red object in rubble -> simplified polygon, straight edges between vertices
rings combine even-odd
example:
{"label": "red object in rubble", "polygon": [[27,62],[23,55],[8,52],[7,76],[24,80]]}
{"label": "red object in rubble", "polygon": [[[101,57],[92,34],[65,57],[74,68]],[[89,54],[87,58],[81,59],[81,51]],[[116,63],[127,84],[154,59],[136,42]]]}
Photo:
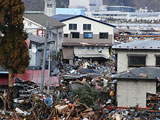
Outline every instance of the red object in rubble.
{"label": "red object in rubble", "polygon": [[[40,85],[41,81],[41,77],[42,71],[40,70],[26,70],[24,74],[17,74],[14,76],[24,80],[25,81],[30,81],[35,83],[39,85]],[[44,85],[46,86],[50,85],[51,86],[59,86],[59,78],[55,76],[50,76],[50,78],[48,81],[48,70],[45,71],[44,80]],[[8,85],[8,72],[0,72],[0,85]]]}
{"label": "red object in rubble", "polygon": [[[24,80],[25,81],[30,81],[35,83],[39,85],[40,85],[41,81],[41,79],[42,71],[40,70],[26,70],[24,74],[17,74],[14,76]],[[50,85],[51,86],[59,86],[59,78],[55,76],[50,76],[50,80],[48,80],[48,70],[45,71],[44,80],[44,85],[46,86]]]}

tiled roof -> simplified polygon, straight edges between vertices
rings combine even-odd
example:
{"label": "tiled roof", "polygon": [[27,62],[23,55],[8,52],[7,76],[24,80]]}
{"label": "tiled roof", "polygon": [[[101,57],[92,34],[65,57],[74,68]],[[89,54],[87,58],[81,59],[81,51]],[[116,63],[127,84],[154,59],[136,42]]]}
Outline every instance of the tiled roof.
{"label": "tiled roof", "polygon": [[45,38],[39,37],[40,36],[35,36],[31,34],[28,34],[28,39],[33,42],[38,43],[44,43]]}
{"label": "tiled roof", "polygon": [[70,18],[75,16],[77,15],[69,15],[63,14],[60,14],[50,17],[58,21],[59,21]]}
{"label": "tiled roof", "polygon": [[133,40],[133,41],[125,43],[123,43],[116,45],[113,46],[112,49],[121,50],[125,49],[126,50],[131,50],[129,49],[138,50],[160,50],[160,40]]}
{"label": "tiled roof", "polygon": [[48,22],[50,27],[56,27],[54,28],[59,27],[63,27],[64,25],[64,24],[58,21],[53,19],[50,17],[49,17],[46,15],[42,13],[24,13],[24,17],[41,25],[45,27],[47,26],[47,22]]}
{"label": "tiled roof", "polygon": [[139,67],[141,68],[136,68],[126,72],[124,72],[117,74],[118,75],[114,78],[123,79],[128,79],[132,80],[130,79],[134,79],[143,80],[141,79],[150,80],[152,79],[159,80],[160,76],[160,68],[158,67]]}

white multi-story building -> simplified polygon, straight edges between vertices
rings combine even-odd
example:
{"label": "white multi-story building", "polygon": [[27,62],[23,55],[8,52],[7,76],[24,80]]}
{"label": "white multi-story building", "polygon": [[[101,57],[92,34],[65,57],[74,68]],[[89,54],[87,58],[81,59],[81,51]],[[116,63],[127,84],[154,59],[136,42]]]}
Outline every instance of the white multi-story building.
{"label": "white multi-story building", "polygon": [[69,0],[69,7],[72,8],[85,8],[87,12],[88,11],[98,10],[100,7],[101,6],[103,5],[103,0]]}
{"label": "white multi-story building", "polygon": [[90,13],[92,17],[103,20],[111,19],[118,20],[128,20],[132,21],[139,20],[159,20],[160,18],[160,12],[157,12],[149,11],[145,8],[146,9],[141,9],[136,11],[134,7],[126,6],[108,6],[105,5],[101,6],[99,10],[93,11],[91,12],[93,13]]}
{"label": "white multi-story building", "polygon": [[44,14],[48,16],[54,16],[56,13],[56,1],[54,0],[44,0],[45,4],[44,10]]}
{"label": "white multi-story building", "polygon": [[110,19],[119,20],[128,20],[133,22],[137,20],[150,20],[148,21],[160,20],[160,12],[155,12],[151,11],[153,10],[149,11],[146,6],[144,9],[141,8],[138,10],[137,11],[135,7],[125,6],[111,6],[103,5],[103,0],[78,0],[80,1],[74,0],[70,0],[69,7],[72,8],[85,8],[86,12],[85,11],[86,16],[87,16],[98,19],[99,20],[106,20]]}
{"label": "white multi-story building", "polygon": [[114,42],[114,30],[115,26],[99,21],[96,20],[86,16],[80,15],[70,17],[66,17],[65,19],[64,15],[54,16],[53,19],[56,19],[65,24],[65,25],[63,29],[64,36],[63,43],[63,60],[67,62],[68,63],[73,64],[74,60],[74,58],[85,59],[96,59],[96,61],[100,61],[104,60],[109,59],[110,55],[109,54],[110,49]]}

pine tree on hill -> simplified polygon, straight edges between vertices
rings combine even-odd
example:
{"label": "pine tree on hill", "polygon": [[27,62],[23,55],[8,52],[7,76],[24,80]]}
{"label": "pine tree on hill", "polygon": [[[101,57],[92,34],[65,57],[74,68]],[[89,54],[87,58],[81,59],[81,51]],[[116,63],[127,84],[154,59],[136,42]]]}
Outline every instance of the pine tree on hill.
{"label": "pine tree on hill", "polygon": [[26,68],[29,64],[29,55],[27,46],[25,40],[27,39],[27,35],[23,29],[24,28],[23,21],[24,6],[23,2],[20,1],[22,0],[0,0],[0,66],[8,70],[9,72],[9,79],[8,86],[9,88],[8,93],[10,93],[9,96],[9,106],[12,107],[13,97],[13,92],[14,74],[16,73],[20,73],[24,72]]}

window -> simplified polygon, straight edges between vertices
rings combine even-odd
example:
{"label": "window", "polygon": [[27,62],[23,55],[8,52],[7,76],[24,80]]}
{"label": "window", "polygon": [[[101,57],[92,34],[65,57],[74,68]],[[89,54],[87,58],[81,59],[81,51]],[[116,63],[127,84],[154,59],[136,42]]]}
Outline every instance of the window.
{"label": "window", "polygon": [[91,30],[91,24],[83,24],[83,30]]}
{"label": "window", "polygon": [[156,66],[159,67],[160,67],[160,56],[156,56]]}
{"label": "window", "polygon": [[64,34],[64,38],[68,38],[68,34]]}
{"label": "window", "polygon": [[80,34],[79,36],[79,32],[71,32],[71,38],[79,38]]}
{"label": "window", "polygon": [[146,66],[146,55],[142,54],[144,55],[140,54],[142,55],[128,55],[128,67],[142,67]]}
{"label": "window", "polygon": [[77,24],[69,24],[69,30],[77,30]]}
{"label": "window", "polygon": [[47,6],[48,8],[52,8],[52,4],[47,4]]}
{"label": "window", "polygon": [[96,4],[94,4],[90,3],[89,6],[96,6]]}
{"label": "window", "polygon": [[99,33],[99,38],[102,39],[108,39],[108,33]]}
{"label": "window", "polygon": [[88,39],[92,39],[93,37],[93,33],[91,32],[84,32],[84,38]]}

